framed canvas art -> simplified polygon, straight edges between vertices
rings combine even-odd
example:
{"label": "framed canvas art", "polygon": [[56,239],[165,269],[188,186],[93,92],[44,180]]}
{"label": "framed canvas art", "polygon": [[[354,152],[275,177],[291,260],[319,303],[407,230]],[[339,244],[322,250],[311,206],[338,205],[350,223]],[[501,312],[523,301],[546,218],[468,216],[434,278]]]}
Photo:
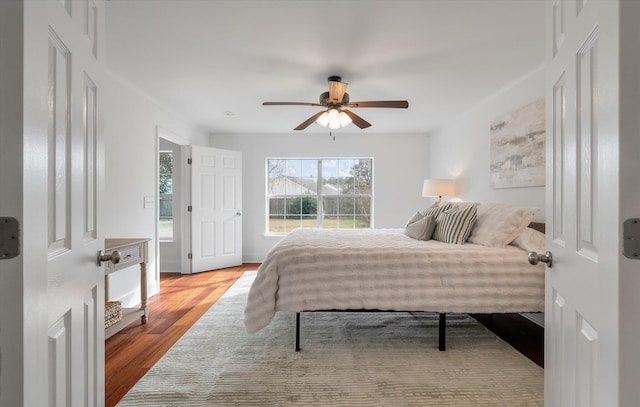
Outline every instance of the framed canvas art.
{"label": "framed canvas art", "polygon": [[507,188],[541,186],[545,186],[545,100],[541,99],[536,101],[497,118],[490,123],[490,176],[491,188]]}

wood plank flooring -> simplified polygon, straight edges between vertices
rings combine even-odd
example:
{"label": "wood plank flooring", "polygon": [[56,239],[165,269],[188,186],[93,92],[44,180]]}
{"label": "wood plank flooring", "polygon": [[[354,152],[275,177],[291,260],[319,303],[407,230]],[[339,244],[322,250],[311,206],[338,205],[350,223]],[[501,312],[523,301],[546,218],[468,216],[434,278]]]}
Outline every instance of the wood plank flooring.
{"label": "wood plank flooring", "polygon": [[237,267],[190,275],[183,275],[175,273],[161,273],[160,282],[160,294],[151,297],[148,302],[149,316],[147,324],[141,325],[137,321],[105,341],[105,403],[107,407],[116,405],[133,386],[164,354],[220,297],[246,270],[257,270],[260,264],[245,264]]}
{"label": "wood plank flooring", "polygon": [[[105,341],[105,406],[110,407],[115,406],[133,386],[165,353],[220,297],[246,270],[257,270],[260,264],[244,264],[237,267],[191,275],[183,275],[172,273],[161,273],[160,284],[160,294],[151,297],[148,303],[149,309],[149,316],[147,324],[134,323]],[[517,314],[472,315],[480,322],[537,364],[543,366],[544,329]]]}

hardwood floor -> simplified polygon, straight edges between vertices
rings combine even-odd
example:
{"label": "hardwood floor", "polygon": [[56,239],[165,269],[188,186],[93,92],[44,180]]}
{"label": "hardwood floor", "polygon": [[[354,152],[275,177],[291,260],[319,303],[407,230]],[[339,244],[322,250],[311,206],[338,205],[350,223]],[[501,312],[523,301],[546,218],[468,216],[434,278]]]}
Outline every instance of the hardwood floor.
{"label": "hardwood floor", "polygon": [[133,386],[164,354],[218,299],[246,270],[257,270],[260,264],[245,264],[241,266],[191,275],[183,275],[175,273],[161,273],[160,282],[160,294],[151,297],[148,302],[149,316],[147,324],[141,325],[137,321],[105,341],[105,403],[107,407],[116,405]]}
{"label": "hardwood floor", "polygon": [[[258,269],[259,264],[244,264],[237,267],[191,275],[183,275],[171,273],[161,273],[160,284],[160,294],[151,297],[148,303],[149,309],[149,316],[147,324],[134,323],[105,341],[105,403],[106,407],[115,406],[133,386],[165,353],[220,297],[245,271]],[[537,364],[543,367],[543,358],[544,330],[532,322],[517,314],[472,315],[480,322]]]}

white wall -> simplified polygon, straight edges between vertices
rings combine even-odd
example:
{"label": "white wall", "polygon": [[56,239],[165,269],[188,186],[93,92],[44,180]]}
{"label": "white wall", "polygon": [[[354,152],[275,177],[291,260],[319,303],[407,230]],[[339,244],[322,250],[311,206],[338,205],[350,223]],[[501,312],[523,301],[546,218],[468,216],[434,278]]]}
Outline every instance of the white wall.
{"label": "white wall", "polygon": [[490,187],[490,122],[500,116],[544,97],[544,70],[540,67],[525,77],[500,90],[472,109],[463,113],[438,130],[430,134],[429,152],[428,161],[431,175],[435,178],[455,178],[460,193],[458,197],[465,201],[506,203],[514,205],[539,207],[540,211],[534,216],[534,220],[544,221],[545,188],[541,187],[494,189]]}
{"label": "white wall", "polygon": [[267,252],[282,238],[265,235],[266,203],[265,195],[266,187],[266,157],[307,157],[311,158],[324,157],[372,157],[374,161],[374,228],[400,228],[418,210],[422,209],[431,202],[421,196],[422,181],[428,176],[428,139],[426,135],[407,135],[352,134],[337,132],[335,142],[327,135],[301,133],[277,135],[270,134],[250,135],[212,135],[212,145],[217,148],[242,151],[243,157],[243,262],[262,262]]}
{"label": "white wall", "polygon": [[[159,274],[157,256],[158,243],[156,238],[157,218],[157,209],[155,204],[152,208],[144,208],[144,197],[151,197],[157,202],[157,178],[158,126],[193,144],[208,145],[209,137],[194,126],[159,105],[117,77],[108,76],[108,86],[105,86],[105,176],[106,180],[105,225],[105,238],[151,238],[149,245],[148,286],[149,295],[156,293],[159,287]],[[110,299],[122,300],[126,306],[139,302],[139,275],[137,267],[131,267],[110,275]]]}

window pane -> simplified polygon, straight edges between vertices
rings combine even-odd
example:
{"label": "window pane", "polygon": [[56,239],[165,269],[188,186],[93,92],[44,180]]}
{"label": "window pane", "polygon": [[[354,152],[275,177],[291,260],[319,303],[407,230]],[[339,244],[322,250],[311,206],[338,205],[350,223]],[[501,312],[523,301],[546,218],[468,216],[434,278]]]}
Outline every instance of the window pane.
{"label": "window pane", "polygon": [[301,165],[300,164],[300,160],[287,160],[286,163],[283,183],[285,187],[284,190],[284,194],[289,195],[297,195],[301,194],[301,186],[297,180],[300,176]]}
{"label": "window pane", "polygon": [[343,229],[354,229],[354,220],[352,215],[348,215],[350,216],[339,216],[338,219],[338,228]]}
{"label": "window pane", "polygon": [[268,195],[285,195],[284,177],[286,166],[286,160],[268,160],[267,168],[268,180],[268,186],[267,191]]}
{"label": "window pane", "polygon": [[334,195],[339,193],[338,166],[338,160],[321,160],[322,170],[322,193],[325,195]]}
{"label": "window pane", "polygon": [[354,219],[354,228],[359,229],[363,229],[370,228],[370,222],[368,217],[365,217],[356,215]]}
{"label": "window pane", "polygon": [[338,197],[323,197],[323,211],[322,228],[337,228]]}
{"label": "window pane", "polygon": [[338,198],[334,196],[325,196],[322,201],[323,203],[323,213],[326,217],[327,216],[337,215],[338,211]]}
{"label": "window pane", "polygon": [[317,160],[298,160],[270,159],[268,162],[268,195],[313,195],[317,194]]}
{"label": "window pane", "polygon": [[341,191],[342,194],[355,194],[354,185],[352,173],[352,168],[354,164],[354,160],[339,160],[339,175]]}
{"label": "window pane", "polygon": [[269,231],[274,232],[285,232],[285,216],[284,218],[285,210],[285,202],[284,198],[271,198],[269,201]]}
{"label": "window pane", "polygon": [[371,228],[371,221],[370,217],[371,209],[371,198],[367,197],[359,197],[355,199],[354,217],[355,221],[354,228]]}
{"label": "window pane", "polygon": [[352,175],[354,178],[355,194],[371,195],[372,187],[371,189],[372,184],[371,159],[364,159],[362,160],[355,160],[354,164],[352,168]]}
{"label": "window pane", "polygon": [[158,228],[160,240],[173,240],[173,221],[172,188],[173,156],[171,151],[163,151],[159,153],[159,211]]}
{"label": "window pane", "polygon": [[355,209],[354,211],[356,215],[366,217],[368,218],[370,216],[371,208],[371,198],[367,197],[357,197],[359,198],[355,198]]}
{"label": "window pane", "polygon": [[350,198],[342,197],[338,199],[338,214],[341,215],[353,215],[354,211],[354,206],[355,198]]}

